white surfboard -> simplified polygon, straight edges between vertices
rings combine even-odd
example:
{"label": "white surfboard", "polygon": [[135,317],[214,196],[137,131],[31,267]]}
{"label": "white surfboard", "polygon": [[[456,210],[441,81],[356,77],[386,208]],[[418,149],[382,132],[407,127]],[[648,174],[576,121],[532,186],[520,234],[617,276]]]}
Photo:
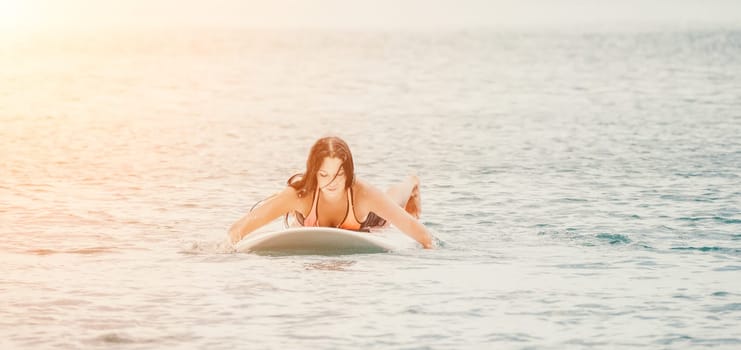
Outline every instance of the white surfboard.
{"label": "white surfboard", "polygon": [[235,247],[238,252],[246,252],[284,254],[312,254],[323,255],[391,252],[420,246],[416,241],[400,232],[390,229],[386,229],[379,232],[360,232],[336,228],[322,227],[297,227],[278,231],[250,234],[241,241],[237,243]]}

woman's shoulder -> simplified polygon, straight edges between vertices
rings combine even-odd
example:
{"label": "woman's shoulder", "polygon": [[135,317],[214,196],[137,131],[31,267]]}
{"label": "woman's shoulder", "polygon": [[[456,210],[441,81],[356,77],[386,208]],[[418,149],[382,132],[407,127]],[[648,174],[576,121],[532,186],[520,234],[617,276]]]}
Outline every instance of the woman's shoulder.
{"label": "woman's shoulder", "polygon": [[289,185],[282,189],[279,193],[278,191],[277,195],[285,200],[297,201],[302,199],[300,195],[299,196],[299,191],[297,190],[293,187]]}
{"label": "woman's shoulder", "polygon": [[280,196],[294,204],[294,207],[301,211],[305,211],[306,207],[310,207],[313,200],[313,196],[303,193],[292,186],[288,185],[279,193]]}
{"label": "woman's shoulder", "polygon": [[377,187],[361,179],[356,178],[352,187],[354,195],[359,198],[364,198],[370,195],[376,194],[380,192]]}

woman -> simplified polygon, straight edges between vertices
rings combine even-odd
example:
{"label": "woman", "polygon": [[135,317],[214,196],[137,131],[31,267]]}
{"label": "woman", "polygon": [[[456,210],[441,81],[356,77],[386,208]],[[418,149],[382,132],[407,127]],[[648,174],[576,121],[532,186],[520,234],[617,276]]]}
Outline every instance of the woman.
{"label": "woman", "polygon": [[269,198],[260,206],[251,211],[231,226],[229,233],[230,239],[233,244],[240,241],[243,237],[284,214],[294,213],[299,224],[305,226],[316,226],[335,227],[352,230],[366,231],[373,227],[385,226],[389,222],[427,248],[432,248],[432,237],[418,220],[420,212],[419,181],[416,176],[410,176],[402,182],[392,187],[385,193],[365,182],[355,178],[353,159],[348,146],[342,139],[335,137],[326,137],[318,140],[313,146],[308,157],[306,172],[292,176],[288,181],[288,186],[277,194]]}

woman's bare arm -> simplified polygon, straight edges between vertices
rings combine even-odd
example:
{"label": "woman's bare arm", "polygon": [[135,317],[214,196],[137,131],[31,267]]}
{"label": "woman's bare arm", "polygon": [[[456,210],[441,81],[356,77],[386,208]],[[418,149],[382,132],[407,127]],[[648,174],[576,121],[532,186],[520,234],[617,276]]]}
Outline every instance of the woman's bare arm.
{"label": "woman's bare arm", "polygon": [[289,186],[276,195],[268,199],[260,206],[249,212],[239,220],[233,224],[229,230],[229,237],[232,244],[239,242],[244,236],[265,225],[282,215],[292,210],[296,207],[298,198],[295,189]]}
{"label": "woman's bare arm", "polygon": [[385,219],[404,233],[416,240],[426,249],[432,248],[432,237],[424,226],[407,212],[388,195],[369,185],[364,185],[363,194],[368,203],[371,210],[381,217]]}

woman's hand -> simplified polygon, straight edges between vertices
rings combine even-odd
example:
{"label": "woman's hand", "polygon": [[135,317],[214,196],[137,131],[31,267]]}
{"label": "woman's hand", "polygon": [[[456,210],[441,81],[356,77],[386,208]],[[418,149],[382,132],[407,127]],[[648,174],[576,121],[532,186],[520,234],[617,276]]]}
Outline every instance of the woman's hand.
{"label": "woman's hand", "polygon": [[230,228],[229,233],[229,239],[231,244],[234,245],[239,242],[242,238],[242,236],[238,230],[234,228],[238,225],[235,224]]}

